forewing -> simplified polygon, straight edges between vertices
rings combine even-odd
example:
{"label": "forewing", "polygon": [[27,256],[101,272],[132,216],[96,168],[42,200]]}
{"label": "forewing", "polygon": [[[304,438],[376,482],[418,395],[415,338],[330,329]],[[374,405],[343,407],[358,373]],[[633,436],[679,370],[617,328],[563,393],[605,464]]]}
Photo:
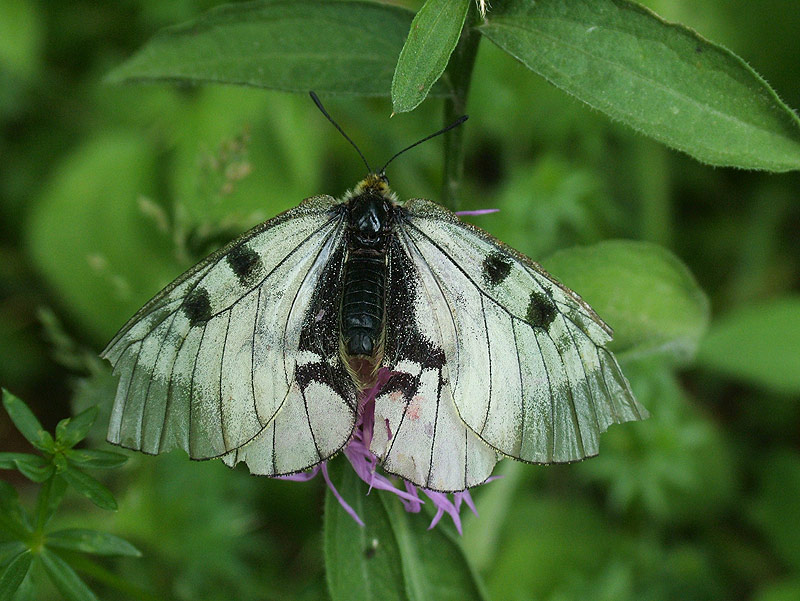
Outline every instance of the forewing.
{"label": "forewing", "polygon": [[[301,346],[301,338],[314,297],[313,291],[342,244],[344,219],[331,197],[317,197],[257,227],[192,268],[153,299],[123,327],[101,355],[111,361],[120,379],[107,436],[112,443],[154,454],[178,446],[197,459],[217,457],[238,449],[269,427],[284,407],[292,411],[307,392],[302,380],[303,366],[324,360],[325,348]],[[314,419],[308,414],[308,432],[301,431],[293,439],[296,446],[287,450],[287,463],[303,463],[310,452],[344,443],[354,420],[355,391],[340,388],[329,375],[327,396],[333,412],[324,426],[327,442],[318,446],[312,437]]]}
{"label": "forewing", "polygon": [[430,271],[402,237],[397,237],[390,246],[384,365],[392,371],[392,376],[375,400],[375,425],[371,448],[387,471],[425,488],[442,491],[459,491],[483,482],[490,476],[498,455],[463,424],[456,411],[449,382],[447,357],[456,343],[455,334],[447,317],[446,301]]}
{"label": "forewing", "polygon": [[579,296],[554,280],[541,267],[479,229],[461,223],[454,214],[426,200],[413,200],[405,204],[406,213],[398,228],[429,267],[444,299],[457,343],[444,348],[453,398],[462,421],[484,441],[504,454],[529,462],[555,463],[579,460],[598,453],[599,435],[611,424],[646,418],[647,412],[637,403],[613,355],[604,347],[611,340],[611,331]]}

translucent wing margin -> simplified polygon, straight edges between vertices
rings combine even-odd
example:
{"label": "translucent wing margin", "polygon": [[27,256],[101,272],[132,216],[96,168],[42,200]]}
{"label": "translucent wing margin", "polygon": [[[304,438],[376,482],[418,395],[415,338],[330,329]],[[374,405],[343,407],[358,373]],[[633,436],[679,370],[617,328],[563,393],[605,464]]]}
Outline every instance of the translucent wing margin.
{"label": "translucent wing margin", "polygon": [[[282,450],[266,469],[255,457],[252,467],[263,473],[276,469],[285,474],[301,470],[332,455],[347,442],[355,419],[355,390],[346,384],[347,374],[322,344],[308,343],[314,289],[327,270],[337,269],[335,257],[341,254],[344,219],[332,197],[315,197],[244,234],[185,273],[142,308],[118,333],[101,355],[111,361],[120,379],[109,427],[108,441],[153,455],[180,446],[194,459],[218,457],[239,449],[263,432],[289,423],[296,432],[292,447]],[[315,386],[330,414],[323,415],[305,401],[308,386]],[[313,378],[307,377],[317,364],[328,365]]]}
{"label": "translucent wing margin", "polygon": [[533,463],[555,463],[575,461],[597,454],[600,434],[612,424],[646,418],[648,413],[637,403],[613,355],[604,347],[611,340],[611,330],[579,296],[557,282],[538,265],[477,228],[464,224],[452,213],[428,200],[416,199],[405,204],[405,216],[397,228],[429,268],[446,304],[439,322],[445,325],[444,339],[451,337],[456,343],[443,346],[450,377],[448,385],[461,420],[486,443],[505,455]]}

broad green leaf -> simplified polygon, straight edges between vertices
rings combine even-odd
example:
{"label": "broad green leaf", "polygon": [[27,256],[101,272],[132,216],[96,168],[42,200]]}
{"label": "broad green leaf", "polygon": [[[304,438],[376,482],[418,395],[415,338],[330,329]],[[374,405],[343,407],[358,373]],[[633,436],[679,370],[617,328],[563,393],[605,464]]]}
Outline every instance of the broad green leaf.
{"label": "broad green leaf", "polygon": [[25,539],[30,530],[30,526],[28,518],[20,504],[18,494],[15,488],[5,481],[0,480],[0,531],[4,531],[19,539]]}
{"label": "broad green leaf", "polygon": [[100,555],[141,557],[141,552],[128,542],[121,538],[108,533],[78,528],[57,531],[48,534],[46,540],[48,546],[61,548]]}
{"label": "broad green leaf", "polygon": [[117,510],[117,504],[112,494],[108,488],[99,481],[78,469],[68,465],[67,468],[59,474],[67,483],[89,499],[98,506],[105,509],[113,510]]}
{"label": "broad green leaf", "polygon": [[0,574],[0,601],[9,601],[22,583],[30,568],[32,561],[32,555],[29,550],[25,550],[18,555],[4,568]]}
{"label": "broad green leaf", "polygon": [[614,339],[611,344],[612,351],[629,355],[663,353],[684,361],[692,357],[707,325],[709,309],[707,298],[686,266],[674,255],[662,247],[650,243],[621,240],[602,242],[588,247],[576,247],[557,252],[543,262],[544,267],[563,283],[583,297],[614,330]]}
{"label": "broad green leaf", "polygon": [[421,601],[432,599],[447,601],[485,600],[483,584],[464,555],[459,537],[447,523],[440,523],[431,530],[426,529],[433,513],[429,511],[418,514],[408,514],[398,500],[389,495],[379,495],[393,528],[401,555],[405,582],[410,599]]}
{"label": "broad green leaf", "polygon": [[44,451],[52,452],[53,448],[53,443],[52,436],[44,430],[41,424],[33,413],[23,401],[8,391],[3,388],[3,404],[9,416],[18,430],[34,447]]}
{"label": "broad green leaf", "polygon": [[326,568],[330,594],[333,601],[399,600],[422,601],[433,599],[440,601],[466,601],[483,599],[481,584],[463,555],[458,537],[446,524],[441,523],[431,530],[427,530],[430,518],[427,514],[406,514],[399,499],[393,495],[376,489],[367,494],[367,487],[355,474],[347,462],[339,461],[331,466],[332,480],[338,490],[364,521],[365,527],[359,526],[341,507],[329,490],[326,497],[325,516],[325,546]]}
{"label": "broad green leaf", "polygon": [[776,171],[787,171],[800,168],[800,121],[761,77],[733,53],[706,40],[684,26],[667,23],[648,10],[625,0],[555,0],[546,2],[498,1],[479,30],[499,47],[555,85],[597,109],[647,135],[709,164]]}
{"label": "broad green leaf", "polygon": [[193,21],[162,30],[135,55],[108,77],[113,82],[158,80],[239,84],[287,91],[371,95],[389,95],[393,71],[414,14],[404,9],[379,3],[300,0],[282,0],[271,2],[253,2],[220,6]]}
{"label": "broad green leaf", "polygon": [[127,461],[127,456],[116,452],[91,449],[70,449],[64,453],[68,460],[78,466],[84,468],[106,469],[119,467]]}
{"label": "broad green leaf", "polygon": [[432,86],[442,75],[457,44],[472,0],[427,0],[414,18],[396,65],[391,90],[394,113],[399,113],[413,110],[426,98]]}
{"label": "broad green leaf", "polygon": [[795,526],[800,518],[800,453],[783,449],[765,457],[758,475],[760,480],[755,503],[751,510],[753,520],[770,542],[780,558],[794,571],[800,570],[800,540]]}
{"label": "broad green leaf", "polygon": [[797,394],[800,390],[800,328],[800,297],[785,297],[758,304],[737,309],[713,321],[709,330],[698,351],[697,362],[705,367],[727,374],[736,378],[790,394]]}
{"label": "broad green leaf", "polygon": [[38,494],[35,519],[37,531],[42,531],[53,515],[60,504],[66,491],[67,485],[64,479],[56,476],[51,478],[44,483]]}
{"label": "broad green leaf", "polygon": [[98,414],[98,407],[91,407],[71,418],[67,418],[60,421],[57,425],[55,433],[56,435],[56,442],[60,444],[61,448],[70,448],[85,438],[96,419]]}
{"label": "broad green leaf", "polygon": [[156,178],[156,150],[143,133],[130,130],[125,132],[103,132],[74,149],[61,163],[53,167],[53,174],[28,214],[26,243],[35,266],[68,312],[98,340],[107,339],[142,303],[142,292],[167,283],[180,272],[173,255],[173,247],[167,235],[161,232],[136,204],[141,195],[151,195]]}
{"label": "broad green leaf", "polygon": [[324,544],[327,582],[332,601],[404,601],[410,598],[406,593],[403,578],[400,552],[383,505],[377,498],[381,493],[376,490],[367,495],[362,482],[346,462],[338,461],[330,465],[330,475],[335,486],[364,522],[365,526],[361,528],[343,509],[330,491],[326,494],[324,533]]}
{"label": "broad green leaf", "polygon": [[62,595],[69,601],[98,601],[95,595],[81,579],[78,575],[69,565],[69,564],[55,553],[44,547],[39,555],[39,559],[53,583]]}

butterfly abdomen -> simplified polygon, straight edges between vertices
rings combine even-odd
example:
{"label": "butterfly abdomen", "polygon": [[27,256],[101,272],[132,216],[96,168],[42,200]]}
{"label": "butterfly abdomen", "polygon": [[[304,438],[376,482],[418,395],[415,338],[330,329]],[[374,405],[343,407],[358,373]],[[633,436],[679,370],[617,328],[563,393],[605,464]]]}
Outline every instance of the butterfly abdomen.
{"label": "butterfly abdomen", "polygon": [[379,344],[379,340],[383,329],[385,288],[385,255],[373,252],[350,255],[346,263],[341,313],[342,336],[348,356],[366,355],[372,357]]}

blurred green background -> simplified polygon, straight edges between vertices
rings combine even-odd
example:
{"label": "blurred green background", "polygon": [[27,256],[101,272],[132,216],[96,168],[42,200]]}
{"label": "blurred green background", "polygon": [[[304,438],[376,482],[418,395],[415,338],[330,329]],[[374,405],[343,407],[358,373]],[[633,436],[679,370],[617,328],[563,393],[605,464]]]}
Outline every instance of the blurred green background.
{"label": "blurred green background", "polygon": [[[472,220],[537,260],[559,249],[614,238],[646,240],[665,246],[685,262],[711,300],[712,320],[696,360],[678,365],[658,357],[623,364],[638,397],[653,415],[647,422],[616,427],[603,437],[600,457],[577,465],[544,468],[502,462],[506,477],[473,493],[482,518],[466,520],[464,546],[495,599],[750,599],[777,601],[800,599],[800,204],[800,177],[709,168],[621,127],[553,88],[484,41],[471,87],[462,209],[499,208],[501,213]],[[79,0],[1,0],[0,19],[0,383],[26,400],[48,428],[74,410],[96,403],[108,412],[116,383],[95,355],[138,307],[195,260],[246,228],[319,192],[340,195],[364,175],[361,161],[306,97],[232,87],[108,86],[102,78],[162,27],[194,17],[216,3],[209,0],[91,2]],[[317,599],[326,597],[321,545],[323,482],[302,484],[255,478],[217,463],[190,463],[182,452],[156,458],[135,456],[108,481],[121,505],[113,516],[71,496],[58,521],[115,532],[139,546],[145,557],[85,566],[84,575],[105,598],[190,599]],[[765,77],[789,106],[800,107],[799,11],[796,0],[649,0],[643,4],[735,51]],[[431,98],[413,113],[389,118],[389,99],[323,98],[329,110],[374,164],[439,127],[442,101]],[[389,177],[400,198],[441,196],[441,141],[425,144],[391,165]],[[0,417],[0,451],[28,450],[3,413]],[[103,424],[98,424],[91,443],[104,446]]]}

